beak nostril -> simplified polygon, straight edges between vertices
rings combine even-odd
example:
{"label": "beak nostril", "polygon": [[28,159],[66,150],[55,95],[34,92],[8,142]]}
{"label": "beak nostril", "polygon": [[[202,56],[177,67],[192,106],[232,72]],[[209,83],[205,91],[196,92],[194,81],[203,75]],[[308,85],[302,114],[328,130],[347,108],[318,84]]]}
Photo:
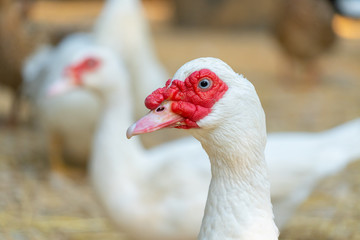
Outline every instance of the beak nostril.
{"label": "beak nostril", "polygon": [[164,106],[162,106],[158,107],[155,111],[157,112],[161,112],[166,108]]}

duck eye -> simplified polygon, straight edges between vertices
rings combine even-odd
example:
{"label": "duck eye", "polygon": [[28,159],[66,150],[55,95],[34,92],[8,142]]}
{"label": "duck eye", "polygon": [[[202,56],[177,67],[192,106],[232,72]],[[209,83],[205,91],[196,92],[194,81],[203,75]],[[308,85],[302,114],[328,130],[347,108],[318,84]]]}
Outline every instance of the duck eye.
{"label": "duck eye", "polygon": [[198,84],[198,87],[203,90],[206,90],[210,88],[212,84],[212,81],[208,79],[205,78],[205,79],[200,80]]}

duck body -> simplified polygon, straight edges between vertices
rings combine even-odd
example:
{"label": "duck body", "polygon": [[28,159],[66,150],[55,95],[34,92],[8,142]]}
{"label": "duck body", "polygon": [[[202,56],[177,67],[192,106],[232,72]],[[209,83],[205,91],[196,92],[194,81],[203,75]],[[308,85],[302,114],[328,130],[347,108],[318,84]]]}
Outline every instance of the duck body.
{"label": "duck body", "polygon": [[298,205],[305,200],[319,181],[326,176],[333,174],[343,169],[349,163],[359,158],[360,154],[360,119],[355,119],[328,130],[316,133],[302,132],[294,132],[274,133],[268,134],[268,141],[265,153],[268,163],[274,209],[277,224],[282,227],[293,213]]}

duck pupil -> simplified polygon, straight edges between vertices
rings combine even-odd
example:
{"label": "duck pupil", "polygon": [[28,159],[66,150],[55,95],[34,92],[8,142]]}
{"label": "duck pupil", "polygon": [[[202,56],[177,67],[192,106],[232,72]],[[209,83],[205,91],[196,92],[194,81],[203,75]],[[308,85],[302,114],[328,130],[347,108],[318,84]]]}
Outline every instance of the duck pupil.
{"label": "duck pupil", "polygon": [[209,84],[207,80],[203,80],[200,82],[200,86],[203,88],[206,88]]}

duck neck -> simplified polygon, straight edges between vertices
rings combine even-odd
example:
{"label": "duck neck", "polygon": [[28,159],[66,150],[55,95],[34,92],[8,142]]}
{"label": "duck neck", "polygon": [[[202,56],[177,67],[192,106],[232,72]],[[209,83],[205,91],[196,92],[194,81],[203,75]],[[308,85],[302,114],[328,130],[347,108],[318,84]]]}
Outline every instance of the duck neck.
{"label": "duck neck", "polygon": [[268,180],[266,164],[264,158],[264,151],[266,139],[266,134],[264,130],[256,137],[257,131],[246,131],[252,133],[248,135],[244,131],[240,137],[232,137],[237,129],[231,128],[219,128],[208,132],[206,138],[198,137],[203,147],[208,154],[211,162],[212,175],[205,212],[199,236],[199,239],[240,239],[253,240],[278,239],[278,230],[273,220],[273,214],[270,196],[270,185]]}
{"label": "duck neck", "polygon": [[126,139],[126,129],[132,123],[131,110],[131,103],[125,92],[113,92],[103,99],[103,112],[101,116],[95,137],[92,158],[90,164],[90,174],[93,185],[105,207],[115,219],[122,216],[126,216],[126,213],[118,213],[123,209],[129,209],[130,212],[137,203],[138,199],[138,191],[137,187],[143,175],[142,169],[146,168],[144,158],[145,151],[140,142],[139,138],[134,138],[130,140]]}
{"label": "duck neck", "polygon": [[[132,104],[130,94],[119,90],[114,89],[102,98],[103,108],[95,140],[100,144],[105,144],[103,152],[107,151],[116,146],[117,152],[121,152],[121,156],[123,156],[133,151],[138,150],[142,153],[143,149],[140,143],[139,138],[134,138],[134,141],[129,141],[126,137],[125,133],[126,133],[127,126],[133,122],[132,111],[133,104]],[[128,151],[121,151],[126,150]]]}
{"label": "duck neck", "polygon": [[143,7],[140,0],[109,0],[105,5],[103,10],[95,25],[93,33],[96,42],[109,47],[122,56],[132,78],[131,85],[131,90],[135,100],[133,105],[136,110],[137,118],[139,118],[146,113],[144,106],[143,100],[153,91],[154,87],[160,87],[164,85],[168,77],[165,70],[158,61],[154,49],[150,33],[150,29],[145,17]]}

